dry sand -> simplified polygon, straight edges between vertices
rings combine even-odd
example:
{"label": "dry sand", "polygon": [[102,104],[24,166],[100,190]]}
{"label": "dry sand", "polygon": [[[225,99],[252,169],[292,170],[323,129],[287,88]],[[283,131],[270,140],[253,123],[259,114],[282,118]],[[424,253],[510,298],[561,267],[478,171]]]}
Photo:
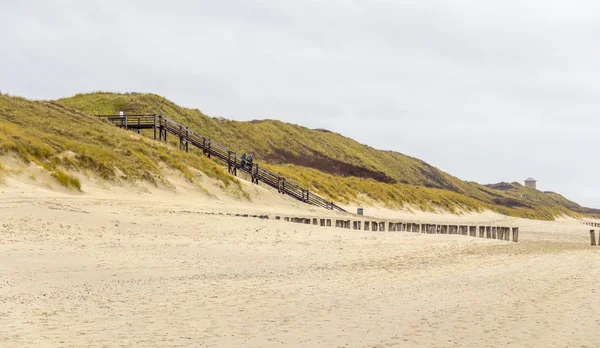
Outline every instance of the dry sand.
{"label": "dry sand", "polygon": [[380,217],[435,221],[491,222],[521,227],[520,244],[451,235],[431,235],[401,232],[363,232],[266,220],[207,215],[202,212],[289,214],[311,216],[331,214],[245,183],[255,203],[213,192],[212,196],[186,188],[170,191],[146,189],[133,190],[85,183],[86,193],[76,195],[48,189],[26,180],[6,178],[6,184],[0,187],[0,347],[112,347],[116,346],[213,347],[323,346],[328,347],[600,347],[600,247],[590,248],[588,228],[573,220],[542,222],[508,218],[491,213],[454,216],[366,209]]}

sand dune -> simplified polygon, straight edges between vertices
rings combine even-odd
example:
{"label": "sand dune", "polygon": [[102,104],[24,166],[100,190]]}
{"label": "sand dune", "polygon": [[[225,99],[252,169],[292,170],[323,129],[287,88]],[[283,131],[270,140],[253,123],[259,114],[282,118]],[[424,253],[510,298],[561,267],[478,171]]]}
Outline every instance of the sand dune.
{"label": "sand dune", "polygon": [[457,216],[387,211],[373,206],[366,210],[380,217],[437,221],[495,222],[520,226],[520,244],[453,235],[433,235],[399,232],[364,232],[264,220],[206,214],[202,212],[289,214],[324,216],[332,213],[307,206],[248,184],[254,203],[225,195],[209,197],[188,190],[160,191],[97,187],[77,195],[45,189],[7,177],[0,199],[0,347],[100,347],[104,346],[225,347],[308,346],[343,347],[600,347],[600,281],[600,247],[590,248],[588,228],[573,220],[545,222],[514,219],[490,213]]}

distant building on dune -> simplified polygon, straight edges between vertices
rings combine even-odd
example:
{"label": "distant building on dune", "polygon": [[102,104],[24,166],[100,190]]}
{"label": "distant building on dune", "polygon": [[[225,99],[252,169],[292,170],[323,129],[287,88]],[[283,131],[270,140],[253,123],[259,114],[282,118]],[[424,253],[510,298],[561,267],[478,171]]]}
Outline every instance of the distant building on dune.
{"label": "distant building on dune", "polygon": [[531,188],[536,189],[536,182],[537,182],[534,178],[528,177],[530,178],[525,179],[525,186]]}

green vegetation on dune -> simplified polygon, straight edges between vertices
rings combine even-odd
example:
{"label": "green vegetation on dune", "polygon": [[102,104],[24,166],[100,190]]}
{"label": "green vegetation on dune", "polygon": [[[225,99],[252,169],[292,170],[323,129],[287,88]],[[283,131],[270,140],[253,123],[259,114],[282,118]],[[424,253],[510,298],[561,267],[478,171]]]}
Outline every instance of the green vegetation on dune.
{"label": "green vegetation on dune", "polygon": [[183,153],[175,148],[118,128],[100,119],[51,102],[36,102],[14,97],[0,96],[0,154],[13,152],[26,162],[33,162],[43,167],[63,185],[74,190],[80,190],[81,186],[78,180],[60,169],[79,171],[113,181],[121,176],[128,180],[143,180],[155,183],[164,182],[162,167],[179,171],[191,181],[195,180],[190,168],[194,168],[219,181],[225,186],[234,185],[240,193],[244,194],[238,180],[230,175],[217,164],[203,156]]}
{"label": "green vegetation on dune", "polygon": [[[270,169],[305,185],[321,195],[341,202],[360,201],[363,195],[392,207],[412,206],[428,211],[443,209],[451,212],[491,210],[508,215],[547,220],[563,214],[575,216],[581,213],[594,213],[598,212],[580,206],[555,193],[546,193],[530,189],[516,183],[486,186],[458,179],[420,160],[392,151],[381,151],[359,143],[342,135],[324,130],[316,130],[272,120],[240,122],[210,117],[195,109],[183,108],[158,95],[133,93],[119,94],[98,92],[78,95],[42,105],[53,108],[65,107],[60,111],[68,114],[75,113],[69,109],[78,110],[88,116],[94,114],[116,114],[120,111],[131,113],[153,113],[165,115],[189,126],[200,133],[240,153],[251,152]],[[173,155],[180,167],[164,157],[165,148],[150,141],[145,141],[126,145],[109,144],[135,160],[136,165],[121,163],[124,168],[140,177],[148,177],[142,172],[158,173],[159,169],[155,163],[160,160],[184,172],[181,164],[191,160],[179,153]],[[107,142],[119,131],[104,123],[101,128],[95,129],[95,137],[107,137],[102,141]],[[102,157],[105,167],[119,159],[103,154],[99,156],[88,155],[90,162]],[[206,161],[203,157],[192,155],[193,161]],[[40,148],[41,153],[35,156],[45,156],[44,148]],[[195,166],[206,167],[206,162],[201,163]],[[84,119],[83,114],[76,114]]]}

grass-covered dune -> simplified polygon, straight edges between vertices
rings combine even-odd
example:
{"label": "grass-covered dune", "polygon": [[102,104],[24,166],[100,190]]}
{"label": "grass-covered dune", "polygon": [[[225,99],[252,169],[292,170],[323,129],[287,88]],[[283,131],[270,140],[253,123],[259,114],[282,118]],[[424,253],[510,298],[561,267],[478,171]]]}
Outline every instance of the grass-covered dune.
{"label": "grass-covered dune", "polygon": [[0,95],[0,154],[15,153],[25,162],[32,162],[44,168],[63,185],[75,190],[81,190],[81,182],[66,172],[75,171],[107,180],[143,180],[155,183],[165,183],[164,168],[169,168],[181,172],[189,181],[194,181],[193,167],[228,186],[241,190],[239,181],[231,176],[217,164],[203,156],[183,153],[176,148],[127,131],[121,130],[97,118],[53,102],[31,101],[22,98]]}
{"label": "grass-covered dune", "polygon": [[61,105],[90,114],[99,113],[138,112],[163,114],[188,125],[197,131],[239,152],[251,151],[260,160],[268,162],[272,170],[279,172],[315,189],[326,197],[343,202],[357,200],[364,195],[393,207],[411,204],[425,210],[442,209],[452,211],[467,211],[487,209],[510,215],[542,219],[550,219],[562,214],[574,215],[595,212],[568,200],[558,194],[541,192],[527,188],[517,183],[508,184],[501,189],[460,180],[418,159],[395,152],[378,150],[333,132],[309,129],[304,127],[272,120],[242,122],[210,117],[197,110],[181,107],[162,97],[152,94],[136,94],[92,93],[78,95],[56,101]]}
{"label": "grass-covered dune", "polygon": [[[189,154],[149,139],[140,139],[93,116],[100,113],[153,113],[165,115],[238,152],[252,152],[256,158],[271,169],[307,186],[327,198],[344,203],[376,200],[394,209],[409,205],[425,211],[445,210],[451,212],[491,210],[507,215],[549,220],[564,214],[576,216],[598,212],[581,206],[555,193],[547,193],[527,188],[517,183],[486,185],[463,181],[420,160],[397,152],[378,150],[333,132],[316,130],[272,120],[241,122],[207,116],[198,110],[179,106],[162,97],[152,94],[89,93],[49,102],[34,102],[6,96],[0,97],[0,151],[16,151],[22,158],[47,166],[50,171],[62,167],[93,172],[108,180],[114,179],[116,167],[128,177],[152,181],[161,177],[161,163],[191,178],[190,168],[196,168],[228,184],[238,182],[217,165],[194,150]],[[74,157],[58,156],[66,150],[76,153]]]}

